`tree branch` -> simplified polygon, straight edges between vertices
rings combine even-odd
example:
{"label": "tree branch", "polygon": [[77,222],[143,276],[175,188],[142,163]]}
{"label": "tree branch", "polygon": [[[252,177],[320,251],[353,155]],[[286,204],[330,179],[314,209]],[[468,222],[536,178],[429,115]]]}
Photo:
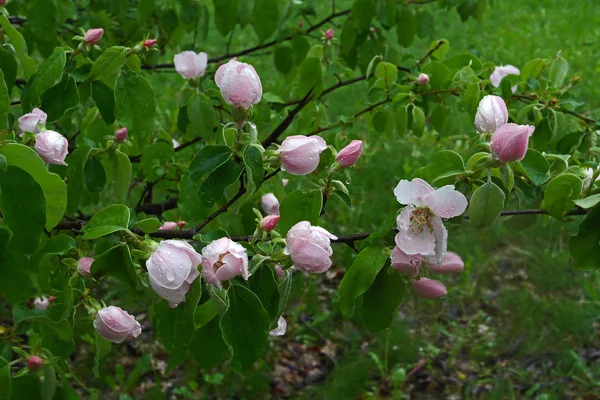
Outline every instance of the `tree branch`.
{"label": "tree branch", "polygon": [[278,138],[291,124],[295,116],[309,103],[312,98],[314,87],[312,87],[300,102],[294,109],[290,111],[286,117],[274,130],[262,143],[262,146],[266,148],[271,144],[275,142]]}

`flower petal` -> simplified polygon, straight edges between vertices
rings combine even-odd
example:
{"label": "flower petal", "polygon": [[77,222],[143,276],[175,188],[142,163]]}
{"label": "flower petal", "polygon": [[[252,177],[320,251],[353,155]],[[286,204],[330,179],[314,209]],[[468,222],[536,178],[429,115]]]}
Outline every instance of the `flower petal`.
{"label": "flower petal", "polygon": [[425,181],[419,178],[416,178],[411,181],[405,180],[400,181],[394,190],[394,193],[397,199],[400,204],[420,206],[424,205],[422,198],[429,193],[434,192],[434,189]]}
{"label": "flower petal", "polygon": [[453,185],[448,185],[430,193],[425,196],[425,201],[429,209],[436,215],[443,218],[452,218],[463,214],[468,204],[466,197],[455,189]]}

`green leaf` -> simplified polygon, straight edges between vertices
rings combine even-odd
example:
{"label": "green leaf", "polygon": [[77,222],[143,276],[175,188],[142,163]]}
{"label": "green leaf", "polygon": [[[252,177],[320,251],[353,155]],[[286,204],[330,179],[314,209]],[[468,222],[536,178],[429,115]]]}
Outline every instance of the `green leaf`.
{"label": "green leaf", "polygon": [[0,149],[0,154],[4,155],[8,160],[8,164],[19,168],[31,175],[40,186],[43,192],[46,206],[46,219],[45,228],[49,230],[53,229],[61,220],[64,214],[67,203],[67,195],[66,186],[63,180],[58,175],[49,172],[45,164],[34,150],[24,145],[13,143],[9,143]]}
{"label": "green leaf", "polygon": [[408,106],[403,106],[395,109],[395,130],[397,135],[404,135],[407,129],[408,123]]}
{"label": "green leaf", "polygon": [[101,359],[105,357],[109,353],[111,349],[111,342],[110,342],[102,337],[95,331],[95,344],[96,352],[94,358],[94,363],[93,372],[95,377],[98,378],[100,374],[99,373],[99,368]]}
{"label": "green leaf", "polygon": [[145,233],[148,234],[153,233],[159,230],[159,229],[162,225],[162,222],[155,218],[146,218],[139,221],[132,225],[132,228],[137,228],[141,230]]}
{"label": "green leaf", "polygon": [[115,120],[115,101],[114,92],[112,88],[105,83],[101,81],[93,81],[92,84],[92,98],[96,104],[103,118],[107,125],[112,124]]}
{"label": "green leaf", "polygon": [[504,207],[505,195],[503,191],[495,184],[491,182],[487,182],[476,190],[472,195],[470,201],[468,214],[471,225],[476,229],[480,229],[492,224],[499,216]]}
{"label": "green leaf", "polygon": [[333,194],[339,197],[345,205],[349,208],[351,208],[351,198],[348,190],[344,183],[338,180],[332,180],[332,186],[334,190]]}
{"label": "green leaf", "polygon": [[475,82],[468,85],[464,95],[465,106],[472,120],[475,118],[477,110],[480,100],[480,93],[479,82]]}
{"label": "green leaf", "polygon": [[151,370],[152,354],[146,353],[141,356],[138,360],[134,368],[127,377],[125,384],[125,389],[128,393],[135,389],[141,379],[145,374]]}
{"label": "green leaf", "polygon": [[156,103],[154,92],[152,88],[145,78],[132,71],[122,71],[116,80],[115,89],[115,115],[120,124],[128,128],[129,138],[136,144],[139,149],[143,149],[154,135]]}
{"label": "green leaf", "polygon": [[171,349],[168,364],[168,370],[172,371],[180,365],[185,359],[187,355],[194,331],[194,317],[202,292],[201,280],[197,279],[190,287],[190,289],[186,296],[185,302],[174,310],[176,313],[174,331],[172,343],[173,345]]}
{"label": "green leaf", "polygon": [[246,177],[248,178],[248,182],[252,181],[252,184],[247,184],[248,193],[252,193],[261,186],[264,178],[264,174],[263,161],[262,153],[258,145],[250,145],[246,147],[243,156],[243,160],[246,167]]}
{"label": "green leaf", "polygon": [[126,47],[120,46],[114,46],[105,50],[94,62],[92,66],[88,81],[101,80],[109,77],[117,73],[125,64],[127,52],[130,50]]}
{"label": "green leaf", "polygon": [[352,6],[351,11],[351,15],[354,20],[356,25],[359,30],[364,31],[370,28],[371,21],[375,16],[376,10],[372,1],[370,0],[355,0]]}
{"label": "green leaf", "polygon": [[310,48],[310,43],[307,38],[303,35],[296,35],[292,40],[292,46],[294,53],[294,63],[299,66],[305,58]]}
{"label": "green leaf", "polygon": [[413,13],[410,6],[404,6],[400,11],[397,17],[397,40],[399,45],[403,47],[407,47],[411,45],[413,41],[415,36],[421,27],[417,18]]}
{"label": "green leaf", "polygon": [[441,135],[447,135],[452,132],[450,132],[451,127],[448,126],[448,123],[450,115],[450,110],[443,105],[439,103],[433,110],[431,114],[431,122],[435,130]]}
{"label": "green leaf", "polygon": [[45,210],[44,195],[39,185],[28,173],[17,167],[9,166],[6,172],[0,171],[0,209],[3,215],[3,223],[12,231],[13,236],[9,244],[10,250],[16,253],[31,254],[37,249],[44,235]]}
{"label": "green leaf", "polygon": [[349,314],[354,305],[354,300],[364,294],[371,286],[388,259],[388,255],[384,251],[384,245],[377,244],[368,247],[362,250],[356,257],[342,279],[340,285],[338,295],[340,308],[343,314]]}
{"label": "green leaf", "polygon": [[252,16],[253,20],[252,23],[254,30],[258,36],[259,42],[263,42],[271,36],[273,35],[277,28],[279,20],[279,3],[275,0],[254,0],[254,6]]}
{"label": "green leaf", "polygon": [[79,94],[75,80],[70,75],[64,74],[62,79],[59,83],[45,91],[42,95],[41,100],[41,107],[47,114],[47,122],[54,122],[60,120],[66,112],[75,108],[79,105]]}
{"label": "green leaf", "polygon": [[232,155],[231,149],[227,146],[211,145],[207,145],[199,151],[191,162],[189,168],[189,176],[193,181],[198,182],[202,180],[207,174],[211,173],[230,159]]}
{"label": "green leaf", "polygon": [[102,154],[102,161],[106,175],[106,180],[108,184],[102,192],[101,195],[104,200],[104,204],[121,203],[125,203],[128,197],[132,171],[131,163],[128,156],[119,150],[116,150]]}
{"label": "green leaf", "polygon": [[578,233],[570,238],[569,243],[569,248],[571,255],[574,259],[574,268],[581,270],[590,270],[600,268],[600,231],[597,226],[600,226],[600,207],[597,206],[591,209],[586,217],[579,226]]}
{"label": "green leaf", "polygon": [[585,209],[589,209],[594,207],[595,206],[599,203],[600,203],[600,194],[596,194],[587,197],[583,199],[574,200],[574,203],[578,206]]}
{"label": "green leaf", "polygon": [[277,70],[286,76],[292,69],[294,60],[294,54],[293,49],[289,46],[285,45],[281,45],[274,51],[274,63]]}
{"label": "green leaf", "polygon": [[0,130],[9,128],[8,119],[8,115],[10,107],[10,98],[9,91],[6,84],[4,79],[4,75],[2,70],[0,70]]}
{"label": "green leaf", "polygon": [[544,192],[544,203],[548,213],[556,219],[563,220],[567,212],[573,209],[575,205],[574,200],[578,198],[582,190],[582,182],[578,177],[573,174],[562,174],[552,179],[548,184]]}
{"label": "green leaf", "polygon": [[18,68],[16,60],[11,52],[7,51],[4,47],[0,47],[0,71],[3,73],[2,78],[5,82],[7,88],[7,92],[10,94],[15,83]]}
{"label": "green leaf", "polygon": [[114,204],[103,209],[95,213],[87,224],[82,228],[82,232],[84,232],[83,239],[95,239],[109,234],[115,232],[127,229],[129,224],[130,216],[129,208],[124,205],[118,204]]}
{"label": "green leaf", "polygon": [[11,25],[9,21],[5,15],[0,15],[0,24],[10,39],[13,46],[21,62],[25,75],[25,79],[28,81],[35,71],[35,63],[32,58],[28,56],[27,46],[25,40],[19,31],[18,31]]}
{"label": "green leaf", "polygon": [[456,152],[449,150],[443,150],[438,152],[432,157],[432,161],[427,165],[418,169],[414,174],[413,178],[418,177],[437,186],[442,186],[454,183],[456,179],[455,177],[465,173],[464,161],[461,156]]}
{"label": "green leaf", "polygon": [[22,99],[22,108],[25,110],[31,110],[32,108],[40,105],[40,96],[47,90],[56,85],[62,80],[63,72],[66,62],[66,58],[65,51],[61,48],[57,48],[50,57],[48,57],[40,67],[38,72],[29,79],[26,86],[24,89]]}
{"label": "green leaf", "polygon": [[431,53],[431,57],[432,57],[439,60],[443,59],[450,49],[450,45],[447,39],[442,39],[441,40],[437,40],[432,42],[430,45],[430,50],[435,50]]}
{"label": "green leaf", "polygon": [[255,273],[251,275],[248,281],[248,288],[257,295],[263,307],[270,315],[271,324],[277,323],[278,311],[280,297],[278,289],[278,285],[275,279],[272,268],[267,265],[262,265]]}
{"label": "green leaf", "polygon": [[520,76],[523,81],[527,81],[530,77],[534,79],[537,79],[543,70],[546,64],[545,60],[539,58],[530,61],[522,68]]}
{"label": "green leaf", "polygon": [[551,63],[550,74],[550,80],[553,86],[559,88],[563,86],[564,80],[568,71],[568,63],[563,57],[559,56]]}
{"label": "green leaf", "polygon": [[299,67],[298,74],[298,86],[296,91],[296,95],[299,99],[305,97],[312,88],[315,96],[322,91],[322,67],[320,58],[312,57],[309,56],[303,60]]}
{"label": "green leaf", "polygon": [[214,304],[210,299],[204,303],[198,306],[195,312],[194,317],[194,329],[196,330],[201,328],[207,324],[218,314],[218,310],[216,308]]}
{"label": "green leaf", "polygon": [[136,291],[140,284],[139,280],[136,273],[136,268],[133,263],[129,248],[124,242],[109,249],[95,258],[91,266],[90,271],[91,275],[97,279],[103,278],[109,276],[113,277],[123,283],[127,284],[132,292]]}
{"label": "green leaf", "polygon": [[85,195],[85,187],[84,166],[91,151],[91,147],[85,144],[82,144],[73,152],[68,155],[65,161],[68,165],[66,172],[66,179],[68,183],[67,188],[68,197],[67,212],[69,214],[73,214],[78,208]]}
{"label": "green leaf", "polygon": [[103,166],[100,160],[95,157],[91,157],[86,161],[84,168],[85,184],[86,188],[89,192],[96,193],[100,193],[104,188],[106,184],[106,174]]}
{"label": "green leaf", "polygon": [[412,131],[415,136],[421,137],[424,131],[425,125],[425,115],[423,111],[420,107],[413,106],[412,111]]}
{"label": "green leaf", "polygon": [[279,297],[279,305],[277,314],[274,322],[278,321],[279,316],[281,316],[284,311],[288,301],[291,292],[292,284],[292,271],[288,268],[285,272],[285,276],[278,285]]}
{"label": "green leaf", "polygon": [[400,274],[395,270],[391,268],[384,268],[379,271],[375,280],[368,290],[363,294],[362,299],[363,299],[360,311],[362,319],[365,325],[370,331],[375,332],[388,328],[396,315],[398,308],[403,301],[406,293],[406,283]]}
{"label": "green leaf", "polygon": [[523,173],[537,186],[544,184],[549,178],[549,164],[545,157],[538,151],[530,148],[527,152],[523,160],[519,162],[521,168]]}
{"label": "green leaf", "polygon": [[217,116],[210,100],[204,93],[194,93],[187,103],[187,115],[190,123],[187,129],[192,131],[196,136],[209,137],[213,136],[213,131],[218,122]]}
{"label": "green leaf", "polygon": [[42,370],[44,378],[40,385],[40,395],[41,400],[53,400],[56,390],[56,373],[53,365],[49,364],[45,364],[42,366]]}
{"label": "green leaf", "polygon": [[12,387],[11,386],[11,377],[10,366],[9,361],[0,356],[0,400],[10,400],[11,398]]}
{"label": "green leaf", "polygon": [[142,154],[141,163],[143,170],[147,180],[154,181],[161,179],[164,176],[157,174],[156,169],[158,166],[163,172],[167,164],[171,163],[174,156],[175,155],[173,147],[171,143],[167,143],[163,141],[159,141],[151,144],[145,147]]}
{"label": "green leaf", "polygon": [[313,225],[318,225],[319,218],[322,206],[322,192],[319,190],[295,190],[287,195],[282,201],[280,207],[280,213],[281,217],[278,226],[278,231],[283,232],[287,232],[292,226],[301,221],[308,221]]}
{"label": "green leaf", "polygon": [[237,18],[236,18],[238,11],[238,0],[213,0],[214,8],[214,22],[218,31],[223,37],[230,33],[237,23]]}
{"label": "green leaf", "polygon": [[225,343],[231,348],[232,352],[231,366],[234,371],[240,373],[248,368],[263,355],[267,344],[270,325],[269,313],[264,309],[258,297],[248,289],[238,284],[232,284],[228,291],[229,306],[221,318],[220,325]]}
{"label": "green leaf", "polygon": [[60,339],[67,341],[72,340],[72,330],[73,328],[67,320],[63,320],[55,321],[51,319],[48,310],[29,309],[25,304],[18,304],[13,307],[13,318],[15,327],[25,323],[39,323],[53,330]]}
{"label": "green leaf", "polygon": [[[201,369],[209,370],[222,361],[229,349],[223,338],[223,336],[219,322],[220,319],[213,317],[209,322],[200,328],[194,331],[188,352]],[[210,300],[208,303],[213,304]]]}
{"label": "green leaf", "polygon": [[243,169],[242,166],[234,159],[232,158],[220,166],[205,179],[200,186],[199,190],[199,194],[202,201],[207,207],[214,205],[214,203],[221,199],[226,188],[238,180]]}

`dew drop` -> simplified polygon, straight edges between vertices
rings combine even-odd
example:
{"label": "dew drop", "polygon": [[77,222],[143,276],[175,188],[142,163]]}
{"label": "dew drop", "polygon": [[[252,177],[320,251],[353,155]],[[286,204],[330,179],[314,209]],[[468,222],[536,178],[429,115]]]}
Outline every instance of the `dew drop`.
{"label": "dew drop", "polygon": [[174,273],[172,271],[168,270],[166,272],[166,279],[171,282],[174,281],[175,277]]}

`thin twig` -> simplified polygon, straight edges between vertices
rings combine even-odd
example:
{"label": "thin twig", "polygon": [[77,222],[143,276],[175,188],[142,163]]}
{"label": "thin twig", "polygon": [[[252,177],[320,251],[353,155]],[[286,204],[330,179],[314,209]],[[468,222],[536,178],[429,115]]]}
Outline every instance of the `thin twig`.
{"label": "thin twig", "polygon": [[291,124],[295,116],[309,103],[312,98],[314,88],[313,86],[294,109],[290,111],[286,117],[274,130],[262,143],[262,146],[266,148],[271,144],[275,142],[278,138]]}

